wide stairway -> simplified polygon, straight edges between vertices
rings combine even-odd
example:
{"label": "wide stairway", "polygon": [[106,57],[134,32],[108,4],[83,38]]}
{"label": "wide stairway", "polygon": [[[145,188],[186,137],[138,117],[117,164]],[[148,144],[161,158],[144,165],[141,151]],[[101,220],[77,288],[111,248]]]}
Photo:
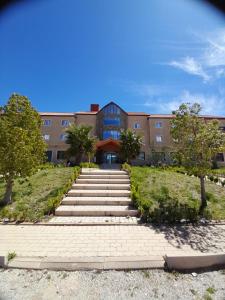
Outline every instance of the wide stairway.
{"label": "wide stairway", "polygon": [[128,175],[125,171],[115,170],[86,169],[82,169],[80,176],[72,186],[72,188],[62,201],[60,206],[56,210],[54,218],[50,220],[50,223],[58,224],[73,225],[79,224],[86,225],[118,224],[129,225],[138,223],[138,211],[132,207],[132,202],[130,192],[130,180]]}

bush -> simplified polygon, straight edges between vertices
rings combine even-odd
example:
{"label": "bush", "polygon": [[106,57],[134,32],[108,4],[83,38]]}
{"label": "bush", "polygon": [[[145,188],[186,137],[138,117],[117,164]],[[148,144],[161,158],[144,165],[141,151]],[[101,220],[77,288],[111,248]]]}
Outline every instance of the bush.
{"label": "bush", "polygon": [[99,165],[92,162],[88,163],[89,162],[82,162],[81,164],[80,162],[80,167],[83,168],[99,168]]}
{"label": "bush", "polygon": [[62,187],[63,188],[58,188],[58,189],[49,194],[49,196],[47,204],[45,211],[45,215],[55,214],[55,210],[60,204],[64,194],[66,194],[71,187],[73,183],[78,177],[80,173],[80,168],[78,167],[74,167],[74,171],[71,177],[67,183],[67,184]]}
{"label": "bush", "polygon": [[156,190],[151,192],[152,201],[143,201],[141,204],[142,219],[145,221],[157,223],[175,223],[179,222],[183,219],[190,222],[194,222],[198,220],[198,205],[197,201],[193,199],[189,199],[189,203],[182,203],[178,201],[180,200],[170,196],[168,188],[163,185],[160,190]]}
{"label": "bush", "polygon": [[131,172],[131,165],[129,165],[129,164],[125,162],[126,163],[123,163],[121,168],[123,169],[121,170],[127,171],[129,175]]}
{"label": "bush", "polygon": [[[48,173],[55,173],[54,170],[47,171],[45,169],[41,171],[36,173],[35,177],[37,181],[42,180],[43,184],[47,186],[42,190],[49,189],[49,193],[42,195],[39,191],[32,194],[33,187],[30,181],[35,179],[30,178],[22,179],[17,180],[19,185],[24,185],[22,189],[17,190],[17,200],[10,205],[4,207],[0,209],[0,219],[8,218],[12,221],[31,221],[35,222],[41,220],[45,215],[49,215],[54,213],[56,208],[58,207],[65,193],[67,193],[75,179],[79,176],[80,172],[80,167],[75,167],[70,169],[65,167],[64,169],[71,172],[65,172],[70,174],[61,186],[59,187],[56,185],[50,189],[49,188],[48,178],[42,176]],[[57,170],[57,173],[64,174],[64,172],[60,172],[60,170]],[[34,197],[34,199],[31,198]]]}

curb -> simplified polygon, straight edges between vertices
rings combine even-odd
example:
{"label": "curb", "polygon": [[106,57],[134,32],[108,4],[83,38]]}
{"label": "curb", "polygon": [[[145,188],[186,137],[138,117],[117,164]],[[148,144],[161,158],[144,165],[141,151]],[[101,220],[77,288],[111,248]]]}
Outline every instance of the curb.
{"label": "curb", "polygon": [[73,271],[90,270],[111,270],[142,269],[164,269],[164,260],[162,256],[149,256],[115,257],[26,257],[18,256],[9,262],[7,267],[11,268],[30,269],[34,269],[41,270],[41,269]]}
{"label": "curb", "polygon": [[215,254],[206,254],[186,255],[165,255],[165,257],[164,257],[166,265],[169,270],[189,270],[200,269],[216,267],[225,267],[225,254],[223,253],[219,253]]}

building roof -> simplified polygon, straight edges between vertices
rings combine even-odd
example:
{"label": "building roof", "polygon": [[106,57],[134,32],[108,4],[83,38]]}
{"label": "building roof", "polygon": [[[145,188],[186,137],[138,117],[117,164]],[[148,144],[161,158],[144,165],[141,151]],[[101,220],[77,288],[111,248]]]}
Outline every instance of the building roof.
{"label": "building roof", "polygon": [[150,116],[150,115],[144,112],[127,112],[127,115],[134,116]]}
{"label": "building roof", "polygon": [[78,115],[76,114],[87,115],[95,115],[99,112],[97,111],[89,111],[87,112],[77,112],[74,114]]}
{"label": "building roof", "polygon": [[[156,118],[163,118],[170,119],[175,117],[175,115],[171,114],[153,114],[149,115],[150,120],[152,117],[153,119]],[[199,117],[207,119],[225,119],[225,115],[224,117],[222,116],[206,115],[199,115]]]}
{"label": "building roof", "polygon": [[42,116],[73,116],[76,114],[72,113],[65,113],[61,112],[63,113],[59,112],[61,113],[57,112],[40,112],[38,113]]}

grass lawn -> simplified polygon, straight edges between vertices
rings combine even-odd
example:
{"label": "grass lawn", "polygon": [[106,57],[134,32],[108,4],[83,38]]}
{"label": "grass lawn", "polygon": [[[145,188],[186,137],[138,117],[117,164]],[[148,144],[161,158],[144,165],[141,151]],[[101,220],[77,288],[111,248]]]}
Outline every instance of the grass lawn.
{"label": "grass lawn", "polygon": [[[143,167],[132,167],[131,172],[131,177],[133,184],[133,186],[138,185],[138,191],[136,197],[136,205],[141,209],[144,214],[153,218],[160,219],[160,218],[163,209],[164,218],[169,214],[175,214],[177,209],[178,218],[188,218],[188,213],[189,216],[198,212],[200,201],[200,183],[198,178],[178,173],[171,170],[165,170],[157,168]],[[210,182],[206,182],[206,189],[208,201],[208,206],[207,213],[214,219],[221,219],[225,220],[225,188],[218,186],[214,183]],[[184,211],[180,214],[179,210],[183,210]]]}
{"label": "grass lawn", "polygon": [[[34,221],[39,220],[43,218],[45,214],[50,214],[59,203],[63,195],[71,185],[74,179],[76,168],[68,168],[62,167],[60,168],[54,168],[44,169],[39,171],[30,177],[24,179],[20,178],[16,179],[13,189],[13,203],[9,205],[4,207],[0,207],[0,219],[7,217],[11,219],[18,220]],[[2,199],[5,189],[4,183],[2,179],[0,179],[0,199]]]}

